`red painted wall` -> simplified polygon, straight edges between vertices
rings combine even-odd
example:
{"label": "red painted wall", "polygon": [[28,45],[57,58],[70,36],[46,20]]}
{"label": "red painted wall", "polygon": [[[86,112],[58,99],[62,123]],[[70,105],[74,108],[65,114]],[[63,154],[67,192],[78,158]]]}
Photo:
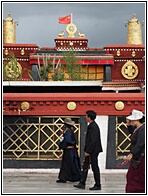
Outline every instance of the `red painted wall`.
{"label": "red painted wall", "polygon": [[[113,54],[114,56],[114,66],[111,67],[112,81],[134,81],[141,82],[145,81],[145,59],[144,61],[145,53],[145,45],[143,44],[134,45],[124,44],[117,45],[113,44],[114,45],[108,45],[103,48],[105,49],[107,54]],[[124,78],[122,74],[121,73],[122,66],[129,60],[136,64],[138,67],[139,72],[136,78],[135,78],[131,80]],[[120,51],[120,56],[117,55],[117,51]],[[132,52],[134,51],[135,52],[135,56],[132,56]]]}

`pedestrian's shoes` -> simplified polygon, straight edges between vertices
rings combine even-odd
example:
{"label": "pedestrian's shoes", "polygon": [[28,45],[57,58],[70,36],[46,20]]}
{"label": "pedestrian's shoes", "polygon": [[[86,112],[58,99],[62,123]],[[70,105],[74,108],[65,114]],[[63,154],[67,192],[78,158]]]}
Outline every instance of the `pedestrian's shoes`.
{"label": "pedestrian's shoes", "polygon": [[99,186],[95,185],[91,188],[88,189],[90,190],[101,190],[101,185]]}
{"label": "pedestrian's shoes", "polygon": [[85,185],[80,183],[76,184],[78,185],[74,185],[74,187],[82,189],[85,189]]}

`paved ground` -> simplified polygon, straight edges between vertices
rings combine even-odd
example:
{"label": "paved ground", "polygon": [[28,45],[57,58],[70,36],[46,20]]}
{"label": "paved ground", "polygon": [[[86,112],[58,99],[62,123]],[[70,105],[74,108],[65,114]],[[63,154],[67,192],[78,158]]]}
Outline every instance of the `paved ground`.
{"label": "paved ground", "polygon": [[14,170],[4,169],[3,172],[3,180],[2,193],[5,194],[41,194],[39,195],[46,194],[82,194],[105,194],[103,193],[112,194],[118,194],[125,193],[126,175],[126,170],[119,172],[121,171],[115,171],[115,172],[111,170],[106,173],[101,173],[101,178],[102,190],[92,191],[89,190],[89,187],[91,187],[94,185],[94,181],[92,172],[90,171],[88,175],[86,186],[86,190],[81,190],[74,187],[73,186],[77,182],[68,182],[64,184],[62,184],[56,183],[57,178],[59,169],[41,170]]}

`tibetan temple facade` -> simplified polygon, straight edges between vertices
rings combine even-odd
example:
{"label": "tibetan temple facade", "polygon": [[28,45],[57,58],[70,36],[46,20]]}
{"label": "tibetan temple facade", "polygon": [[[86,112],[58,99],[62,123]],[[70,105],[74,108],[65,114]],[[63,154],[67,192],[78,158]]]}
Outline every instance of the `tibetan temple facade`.
{"label": "tibetan temple facade", "polygon": [[[3,93],[3,164],[4,168],[59,168],[62,153],[58,148],[57,144],[62,134],[63,128],[63,121],[65,117],[71,117],[75,122],[75,135],[77,139],[79,154],[82,160],[83,156],[83,150],[87,124],[85,118],[85,112],[90,109],[96,111],[97,115],[96,122],[100,125],[103,150],[99,157],[99,165],[102,172],[107,169],[117,169],[116,165],[124,155],[128,155],[130,144],[130,136],[127,130],[125,117],[130,114],[132,109],[138,109],[145,113],[145,46],[142,42],[141,28],[141,24],[134,14],[132,19],[127,23],[128,31],[126,44],[117,44],[107,45],[102,48],[88,48],[88,39],[77,28],[75,24],[71,23],[66,26],[67,38],[65,35],[65,30],[55,38],[55,47],[44,47],[40,48],[35,44],[17,44],[15,32],[16,24],[9,13],[3,24],[3,61],[4,70]],[[77,64],[81,65],[81,80],[75,79],[70,75],[66,66],[67,61],[63,59],[64,53],[68,55],[68,51],[72,56],[75,51],[75,59],[77,59]],[[52,66],[45,78],[41,77],[41,69],[46,70],[49,64]],[[58,72],[55,71],[60,71],[59,75],[65,78],[62,81],[53,79],[53,75]],[[78,37],[74,36],[78,32]],[[11,54],[14,57],[10,58]]]}

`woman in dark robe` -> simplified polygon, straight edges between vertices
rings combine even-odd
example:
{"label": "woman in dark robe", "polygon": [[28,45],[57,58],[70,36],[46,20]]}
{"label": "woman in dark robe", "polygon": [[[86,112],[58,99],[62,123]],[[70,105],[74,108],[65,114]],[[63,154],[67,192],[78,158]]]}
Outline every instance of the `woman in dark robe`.
{"label": "woman in dark robe", "polygon": [[145,193],[145,126],[144,121],[145,123],[145,117],[143,113],[141,111],[137,110],[133,110],[130,116],[126,117],[127,121],[127,125],[129,132],[131,135],[131,145],[130,154],[126,157],[126,161],[130,161],[130,165],[126,176],[127,183],[126,184],[126,193]]}
{"label": "woman in dark robe", "polygon": [[74,127],[75,122],[70,119],[72,118],[65,118],[64,122],[65,132],[64,130],[63,136],[59,144],[59,149],[62,149],[63,151],[61,166],[58,178],[57,183],[66,183],[66,181],[68,181],[75,182],[80,180],[81,170],[80,160],[78,154],[76,146],[76,141],[73,129]]}

